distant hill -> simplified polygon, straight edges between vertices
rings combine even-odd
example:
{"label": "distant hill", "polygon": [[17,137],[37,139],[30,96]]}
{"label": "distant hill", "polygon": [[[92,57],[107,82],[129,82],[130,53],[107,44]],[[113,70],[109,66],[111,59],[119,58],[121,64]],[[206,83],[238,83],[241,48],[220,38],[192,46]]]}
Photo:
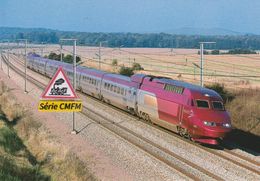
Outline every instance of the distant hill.
{"label": "distant hill", "polygon": [[[243,35],[242,33],[232,31],[219,28],[209,29],[202,29],[186,28],[173,30],[166,33],[111,33],[95,32],[97,33],[89,32],[81,32],[63,31],[41,28],[22,28],[0,27],[0,42],[4,39],[12,40],[26,38],[31,42],[36,43],[42,43],[40,42],[57,44],[61,38],[75,38],[78,40],[77,45],[86,45],[99,46],[99,42],[106,41],[104,46],[113,47],[119,47],[123,45],[125,47],[139,47],[162,48],[199,48],[199,42],[206,41],[213,41],[217,43],[213,46],[206,48],[223,49],[238,49],[236,48],[247,49],[260,50],[260,35],[252,35],[247,34]],[[198,35],[203,34],[205,35]]]}

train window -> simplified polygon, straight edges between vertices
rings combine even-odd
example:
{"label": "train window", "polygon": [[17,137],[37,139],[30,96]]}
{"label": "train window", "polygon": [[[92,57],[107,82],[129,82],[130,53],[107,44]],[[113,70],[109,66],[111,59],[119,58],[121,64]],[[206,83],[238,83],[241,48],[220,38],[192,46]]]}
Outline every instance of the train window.
{"label": "train window", "polygon": [[213,108],[213,109],[220,110],[224,110],[224,107],[222,102],[220,101],[214,101],[212,102]]}
{"label": "train window", "polygon": [[107,83],[105,83],[104,86],[104,88],[107,88]]}
{"label": "train window", "polygon": [[196,100],[197,106],[197,107],[202,108],[209,108],[209,104],[208,101],[204,100]]}

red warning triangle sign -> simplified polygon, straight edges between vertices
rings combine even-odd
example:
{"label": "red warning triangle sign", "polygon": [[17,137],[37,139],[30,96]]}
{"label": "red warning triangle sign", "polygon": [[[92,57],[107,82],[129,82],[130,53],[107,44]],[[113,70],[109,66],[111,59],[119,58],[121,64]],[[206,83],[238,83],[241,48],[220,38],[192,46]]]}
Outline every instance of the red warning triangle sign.
{"label": "red warning triangle sign", "polygon": [[73,88],[62,68],[63,67],[59,67],[53,78],[51,80],[47,87],[43,93],[41,97],[43,98],[50,99],[75,99],[79,98],[77,97]]}

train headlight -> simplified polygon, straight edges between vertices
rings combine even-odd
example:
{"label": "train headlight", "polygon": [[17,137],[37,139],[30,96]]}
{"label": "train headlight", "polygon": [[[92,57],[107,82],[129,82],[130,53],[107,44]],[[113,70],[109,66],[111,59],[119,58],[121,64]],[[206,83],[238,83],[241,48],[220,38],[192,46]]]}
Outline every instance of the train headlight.
{"label": "train headlight", "polygon": [[204,125],[214,127],[216,126],[216,123],[215,122],[203,121]]}
{"label": "train headlight", "polygon": [[223,127],[227,128],[231,128],[231,124],[227,123],[225,123],[224,122]]}

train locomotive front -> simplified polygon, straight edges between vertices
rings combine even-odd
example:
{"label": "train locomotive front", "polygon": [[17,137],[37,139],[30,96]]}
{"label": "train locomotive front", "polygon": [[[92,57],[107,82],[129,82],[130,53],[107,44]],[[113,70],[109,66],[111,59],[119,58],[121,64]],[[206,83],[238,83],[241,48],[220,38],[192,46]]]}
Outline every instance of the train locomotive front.
{"label": "train locomotive front", "polygon": [[229,114],[224,107],[222,98],[219,94],[212,90],[188,83],[167,78],[154,77],[150,76],[144,76],[138,95],[138,107],[139,113],[144,119],[148,119],[152,122],[172,131],[177,132],[182,136],[197,142],[208,144],[218,144],[218,140],[225,137],[231,130],[231,122]]}
{"label": "train locomotive front", "polygon": [[231,130],[231,119],[229,113],[225,109],[222,98],[214,91],[209,89],[201,88],[200,91],[190,91],[190,99],[188,107],[189,111],[183,118],[185,118],[184,123],[186,120],[186,126],[185,126],[188,131],[188,135],[190,136],[192,140],[202,143],[211,144],[215,145],[218,144],[218,140],[224,138]]}

